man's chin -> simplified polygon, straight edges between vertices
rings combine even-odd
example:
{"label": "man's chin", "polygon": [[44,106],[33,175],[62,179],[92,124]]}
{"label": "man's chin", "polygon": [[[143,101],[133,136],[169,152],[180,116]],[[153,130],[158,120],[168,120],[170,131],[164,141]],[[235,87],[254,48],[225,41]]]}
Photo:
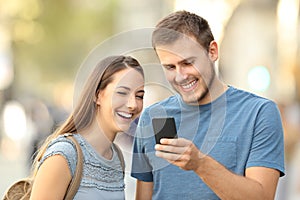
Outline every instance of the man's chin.
{"label": "man's chin", "polygon": [[198,99],[200,99],[195,96],[187,96],[189,97],[182,95],[181,96],[183,101],[187,104],[194,105],[198,105],[199,103]]}

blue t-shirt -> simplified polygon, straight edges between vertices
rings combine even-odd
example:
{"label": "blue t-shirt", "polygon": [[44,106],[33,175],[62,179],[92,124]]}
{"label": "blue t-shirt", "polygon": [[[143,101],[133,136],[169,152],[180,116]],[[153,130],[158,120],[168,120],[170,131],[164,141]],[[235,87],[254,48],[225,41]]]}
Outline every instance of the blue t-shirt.
{"label": "blue t-shirt", "polygon": [[259,166],[276,169],[280,172],[281,176],[284,175],[284,155],[283,132],[280,115],[277,107],[275,103],[269,100],[235,88],[230,86],[227,91],[217,99],[211,103],[205,105],[195,106],[185,104],[179,95],[172,96],[145,109],[141,116],[136,132],[133,151],[132,170],[131,175],[136,178],[142,181],[154,183],[153,194],[153,199],[219,199],[213,191],[192,171],[184,171],[162,159],[155,156],[155,140],[151,122],[153,117],[174,117],[175,119],[178,136],[187,139],[192,140],[197,147],[204,153],[206,153],[223,165],[229,170],[238,175],[245,175],[245,169],[254,166]]}

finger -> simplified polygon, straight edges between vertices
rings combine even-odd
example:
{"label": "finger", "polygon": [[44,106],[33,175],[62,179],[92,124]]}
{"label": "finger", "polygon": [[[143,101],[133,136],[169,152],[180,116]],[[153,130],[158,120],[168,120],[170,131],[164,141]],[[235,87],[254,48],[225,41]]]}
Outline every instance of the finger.
{"label": "finger", "polygon": [[176,154],[168,152],[156,151],[155,153],[157,157],[159,157],[165,159],[170,162],[178,161],[181,160],[182,155],[180,154]]}
{"label": "finger", "polygon": [[183,138],[171,139],[164,138],[160,140],[160,143],[166,145],[181,146],[187,146],[191,144],[191,141],[188,140]]}
{"label": "finger", "polygon": [[160,151],[169,152],[175,154],[183,154],[185,151],[186,153],[186,151],[188,147],[184,146],[182,147],[178,146],[166,145],[162,145],[159,144],[155,145],[155,150]]}

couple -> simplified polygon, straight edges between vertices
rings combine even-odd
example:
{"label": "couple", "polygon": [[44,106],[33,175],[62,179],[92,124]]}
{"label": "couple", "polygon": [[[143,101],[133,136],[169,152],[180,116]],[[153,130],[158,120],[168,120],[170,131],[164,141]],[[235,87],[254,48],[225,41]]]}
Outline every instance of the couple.
{"label": "couple", "polygon": [[[136,192],[136,199],[256,199],[274,199],[278,178],[284,175],[283,133],[280,116],[276,104],[269,100],[224,84],[215,74],[214,64],[218,58],[218,46],[205,19],[185,11],[178,11],[167,16],[158,23],[152,35],[153,46],[163,67],[166,78],[178,94],[170,97],[145,109],[139,119],[139,123],[136,130],[134,143],[131,175],[137,179]],[[34,175],[35,179],[32,190],[31,199],[62,199],[76,168],[76,149],[68,139],[62,136],[65,133],[72,133],[81,146],[84,157],[83,175],[79,189],[74,199],[124,199],[124,176],[122,170],[122,157],[118,156],[118,148],[113,142],[118,132],[128,130],[132,121],[139,116],[143,108],[144,84],[143,70],[137,60],[128,56],[111,56],[98,63],[88,80],[78,103],[64,124],[51,135],[41,148],[36,158]],[[161,139],[161,144],[155,144],[151,123],[152,117],[174,117],[179,139]]]}

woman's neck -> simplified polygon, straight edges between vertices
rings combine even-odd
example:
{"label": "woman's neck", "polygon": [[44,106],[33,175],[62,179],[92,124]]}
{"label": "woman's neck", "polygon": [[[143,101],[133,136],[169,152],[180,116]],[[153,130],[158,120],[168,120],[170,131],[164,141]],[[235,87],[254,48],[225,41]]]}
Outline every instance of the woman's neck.
{"label": "woman's neck", "polygon": [[101,128],[96,121],[92,123],[93,124],[80,132],[80,133],[91,146],[96,150],[98,154],[106,158],[107,159],[111,159],[112,155],[112,150],[111,146],[113,141],[114,141],[115,135],[113,136],[110,135],[112,134],[105,134],[104,132]]}

